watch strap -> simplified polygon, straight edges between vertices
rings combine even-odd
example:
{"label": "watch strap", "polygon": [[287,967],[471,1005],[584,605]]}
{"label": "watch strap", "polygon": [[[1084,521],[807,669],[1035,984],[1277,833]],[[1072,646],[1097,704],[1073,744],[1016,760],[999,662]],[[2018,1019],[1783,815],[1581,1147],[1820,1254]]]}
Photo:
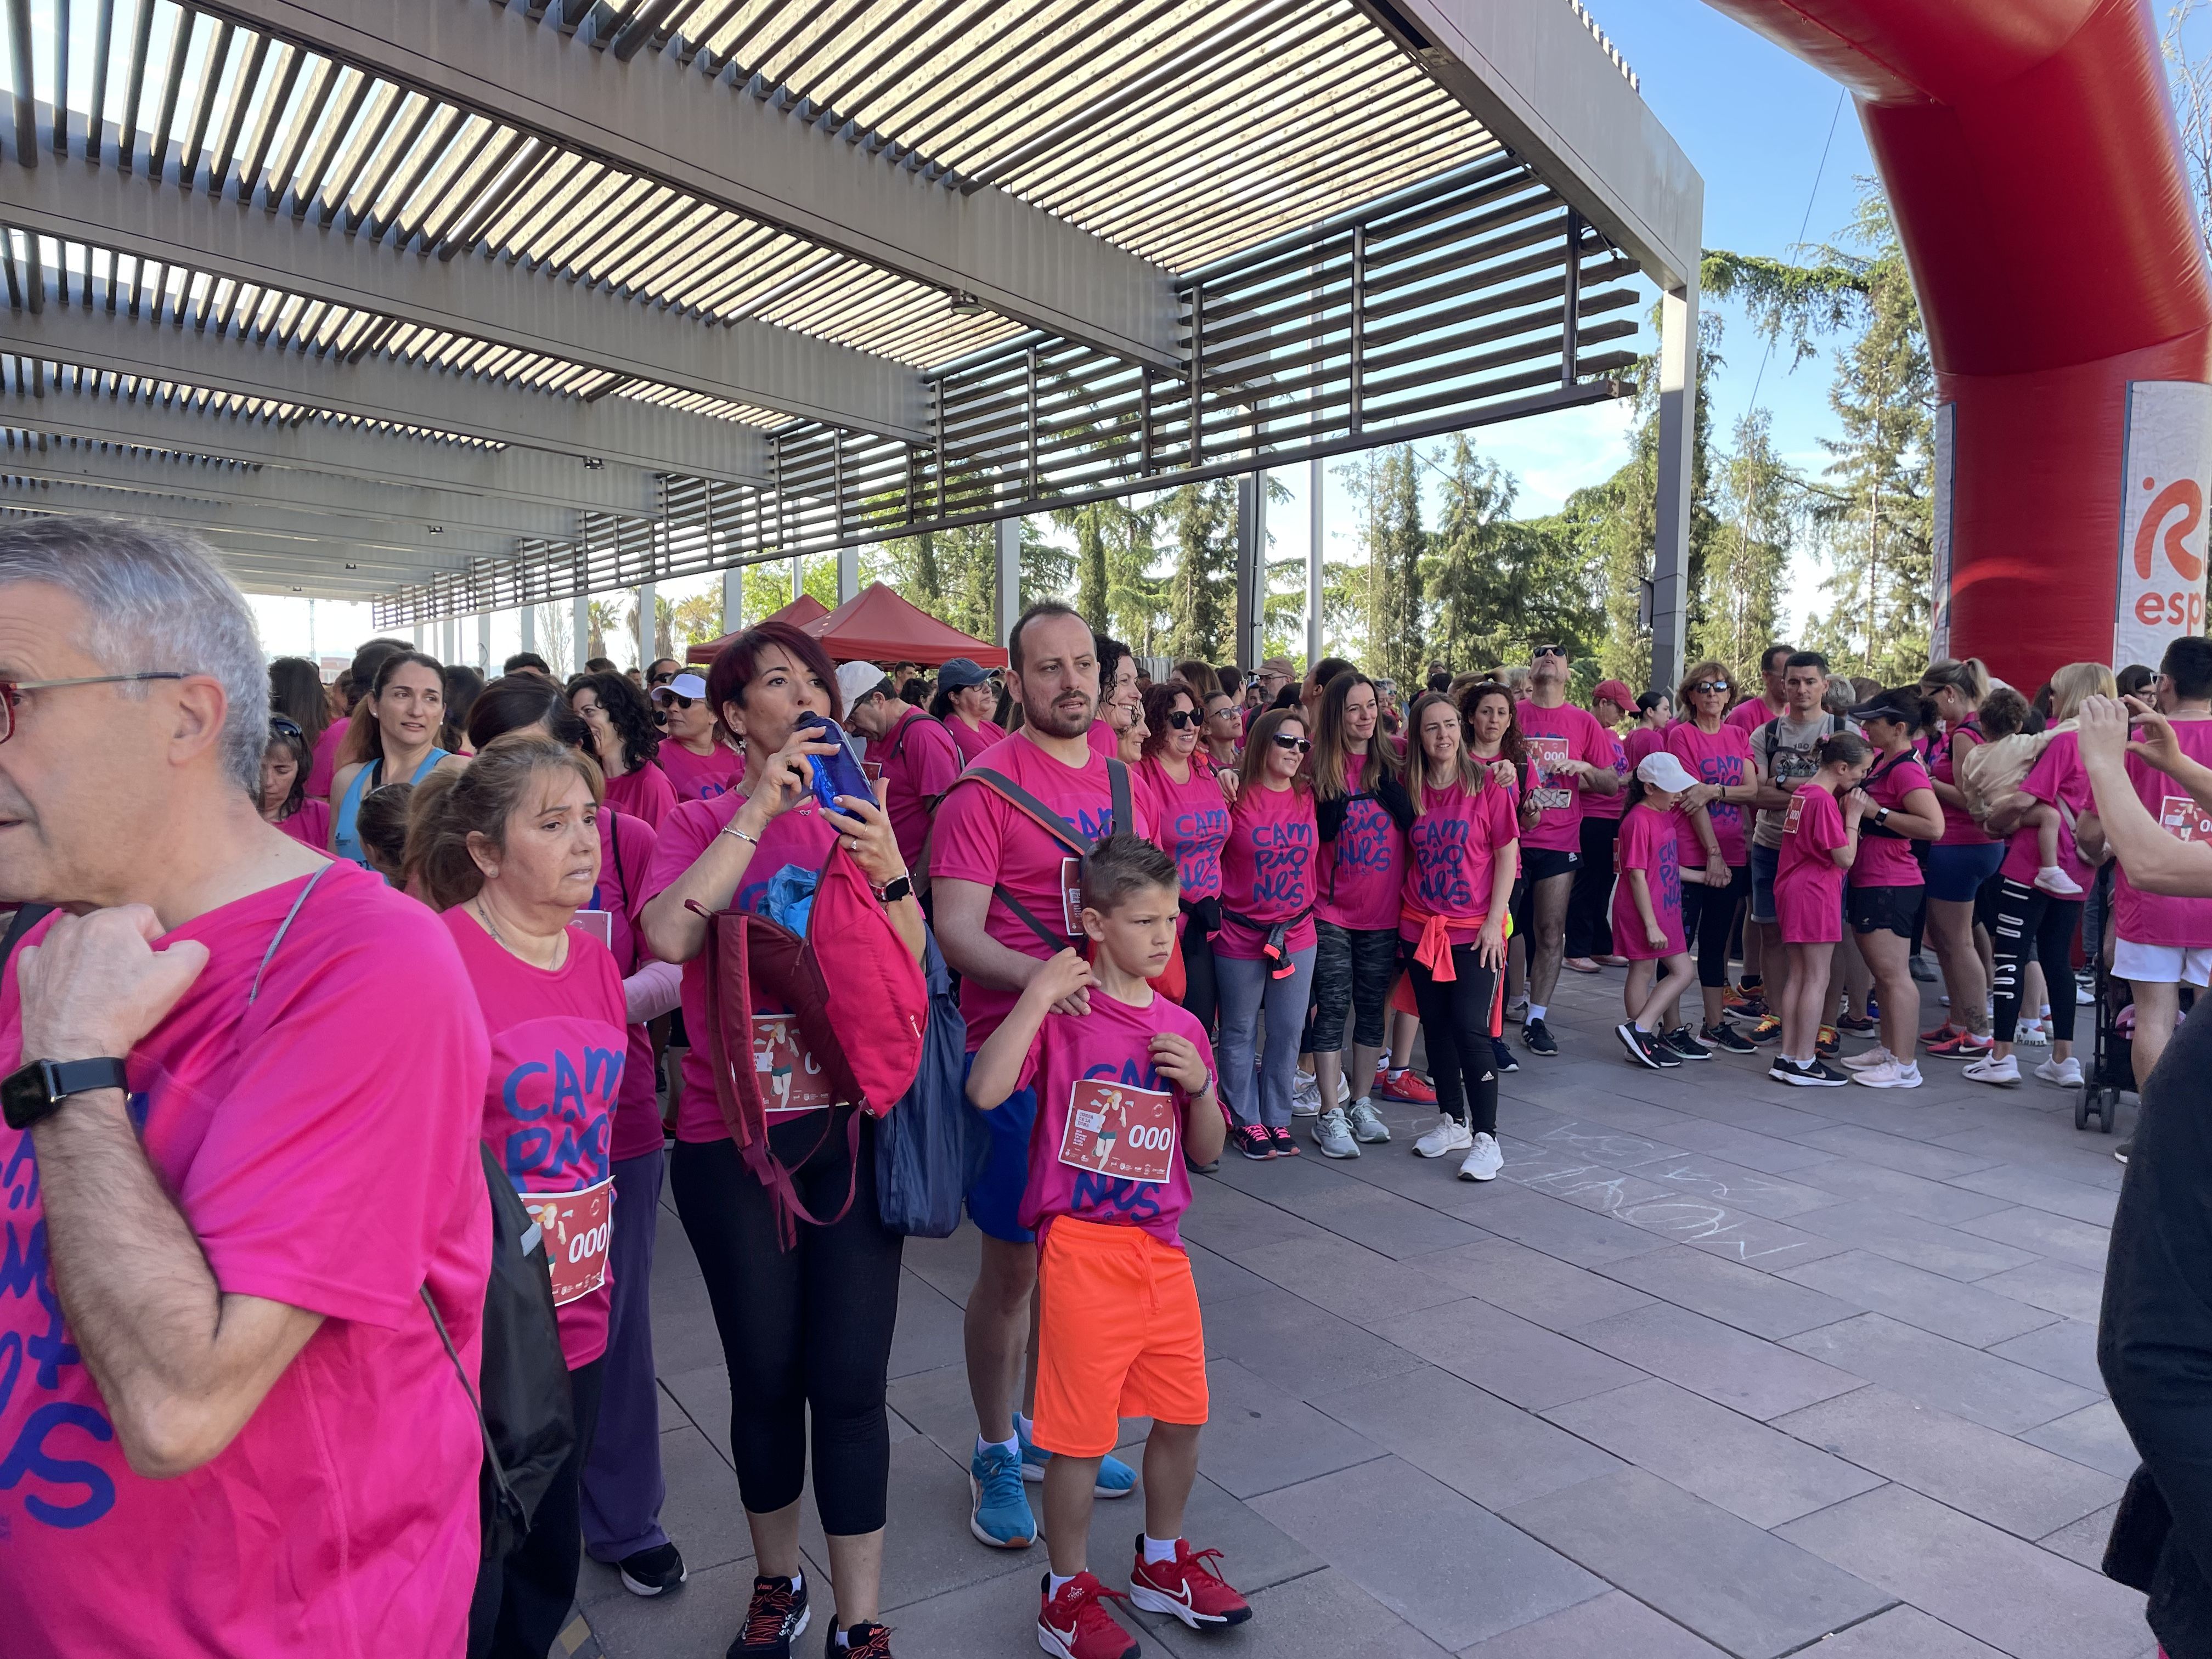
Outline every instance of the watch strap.
{"label": "watch strap", "polygon": [[111,1055],[64,1062],[42,1062],[49,1079],[49,1093],[58,1101],[72,1095],[112,1088],[127,1091],[127,1071],[125,1060]]}
{"label": "watch strap", "polygon": [[127,1073],[124,1060],[112,1057],[97,1057],[72,1061],[32,1060],[0,1082],[0,1109],[4,1109],[4,1121],[9,1127],[22,1133],[50,1115],[71,1095],[112,1088],[127,1091]]}

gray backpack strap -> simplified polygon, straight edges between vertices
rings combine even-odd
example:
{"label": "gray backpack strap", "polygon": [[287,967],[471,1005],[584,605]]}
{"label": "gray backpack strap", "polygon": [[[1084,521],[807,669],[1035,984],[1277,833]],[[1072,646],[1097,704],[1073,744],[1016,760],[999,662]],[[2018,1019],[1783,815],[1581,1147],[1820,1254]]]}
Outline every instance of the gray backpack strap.
{"label": "gray backpack strap", "polygon": [[248,1006],[252,1006],[257,998],[262,980],[281,943],[309,895],[319,883],[336,865],[335,861],[327,862],[311,877],[296,897],[270,941],[258,969],[246,1000]]}

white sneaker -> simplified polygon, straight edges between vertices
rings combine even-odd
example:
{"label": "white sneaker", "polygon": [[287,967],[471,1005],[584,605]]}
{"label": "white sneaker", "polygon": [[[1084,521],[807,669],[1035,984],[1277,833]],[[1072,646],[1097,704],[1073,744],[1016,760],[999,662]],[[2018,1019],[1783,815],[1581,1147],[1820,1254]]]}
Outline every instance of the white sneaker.
{"label": "white sneaker", "polygon": [[1472,1147],[1460,1168],[1458,1179],[1474,1182],[1486,1182],[1495,1178],[1503,1168],[1502,1153],[1494,1137],[1486,1132],[1473,1135]]}
{"label": "white sneaker", "polygon": [[1439,1158],[1454,1152],[1468,1152],[1473,1148],[1474,1139],[1467,1125],[1441,1112],[1435,1125],[1415,1141],[1413,1148],[1414,1155],[1426,1158]]}
{"label": "white sneaker", "polygon": [[2075,999],[2077,1006],[2094,1006],[2096,1000],[2094,981],[2075,981]]}
{"label": "white sneaker", "polygon": [[1855,1072],[1876,1068],[1893,1062],[1893,1056],[1882,1046],[1878,1044],[1874,1048],[1858,1054],[1842,1059],[1839,1063],[1844,1069]]}
{"label": "white sneaker", "polygon": [[1853,1072],[1853,1082],[1869,1087],[1909,1089],[1920,1087],[1923,1079],[1916,1063],[1899,1063],[1893,1058],[1886,1058],[1881,1065]]}
{"label": "white sneaker", "polygon": [[2051,1039],[2044,1020],[2040,1018],[2025,1018],[2017,1022],[2016,1042],[2024,1046],[2047,1047]]}
{"label": "white sneaker", "polygon": [[1363,1144],[1387,1144],[1391,1139],[1390,1130],[1368,1097],[1363,1097],[1352,1103],[1346,1113],[1355,1139]]}
{"label": "white sneaker", "polygon": [[1334,1108],[1320,1115],[1310,1130],[1311,1139],[1325,1157],[1334,1158],[1352,1158],[1361,1156],[1359,1146],[1354,1142],[1343,1108]]}
{"label": "white sneaker", "polygon": [[2033,887],[2048,894],[2067,898],[2080,897],[2085,890],[2060,867],[2056,866],[2040,867],[2033,879]]}
{"label": "white sneaker", "polygon": [[2063,1060],[2047,1060],[2035,1067],[2033,1076],[2057,1087],[2073,1089],[2081,1086],[2083,1077],[2079,1060],[2070,1056]]}
{"label": "white sneaker", "polygon": [[2017,1087],[2021,1080],[2016,1058],[2008,1055],[2000,1060],[1991,1055],[1985,1055],[1964,1067],[1962,1075],[1971,1080],[1998,1086]]}
{"label": "white sneaker", "polygon": [[1295,1117],[1311,1117],[1319,1115],[1321,1111],[1319,1084],[1316,1079],[1310,1073],[1299,1073],[1295,1075],[1291,1092],[1291,1115]]}

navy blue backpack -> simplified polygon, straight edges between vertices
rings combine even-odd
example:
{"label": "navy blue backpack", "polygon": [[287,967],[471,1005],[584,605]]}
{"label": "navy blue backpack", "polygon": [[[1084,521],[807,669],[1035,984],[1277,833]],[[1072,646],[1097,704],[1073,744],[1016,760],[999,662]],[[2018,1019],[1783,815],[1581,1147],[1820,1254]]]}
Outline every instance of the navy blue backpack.
{"label": "navy blue backpack", "polygon": [[875,1123],[877,1200],[883,1224],[895,1233],[918,1237],[948,1237],[960,1224],[965,1192],[981,1170],[990,1134],[979,1112],[968,1103],[964,1091],[965,1026],[951,973],[932,933],[926,935],[922,965],[928,993],[928,1015],[920,1065],[913,1085],[896,1108]]}

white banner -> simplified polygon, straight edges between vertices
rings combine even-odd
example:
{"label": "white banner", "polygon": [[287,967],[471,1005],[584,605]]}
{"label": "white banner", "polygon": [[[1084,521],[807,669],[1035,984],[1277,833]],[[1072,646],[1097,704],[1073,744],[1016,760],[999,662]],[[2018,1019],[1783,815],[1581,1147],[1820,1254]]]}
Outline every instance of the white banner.
{"label": "white banner", "polygon": [[2205,497],[2212,479],[2212,385],[2179,381],[2141,381],[2130,384],[2123,483],[2124,490],[2112,665],[2116,670],[2136,663],[2156,668],[2167,643],[2178,635],[2204,633],[2206,581]]}

